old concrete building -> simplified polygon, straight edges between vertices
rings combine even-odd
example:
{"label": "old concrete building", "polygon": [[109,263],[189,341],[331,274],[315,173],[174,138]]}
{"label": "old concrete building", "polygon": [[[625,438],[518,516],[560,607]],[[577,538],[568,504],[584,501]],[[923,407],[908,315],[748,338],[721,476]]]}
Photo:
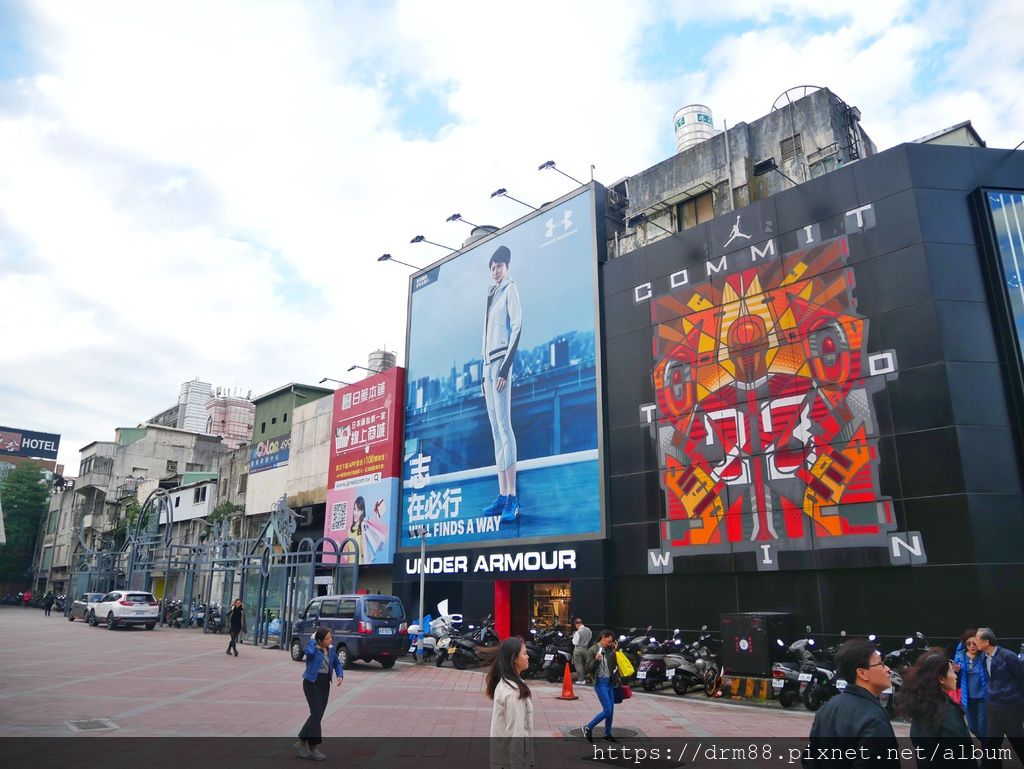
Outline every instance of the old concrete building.
{"label": "old concrete building", "polygon": [[659,239],[690,228],[877,152],[874,144],[860,125],[860,112],[827,89],[800,88],[781,96],[770,113],[748,124],[741,122],[686,148],[657,164],[612,186],[623,204],[627,228],[613,243],[610,254],[612,258]]}

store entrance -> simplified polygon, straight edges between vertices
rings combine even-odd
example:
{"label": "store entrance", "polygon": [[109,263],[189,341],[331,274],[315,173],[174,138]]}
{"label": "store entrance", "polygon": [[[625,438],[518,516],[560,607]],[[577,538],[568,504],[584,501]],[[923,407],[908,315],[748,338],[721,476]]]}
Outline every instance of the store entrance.
{"label": "store entrance", "polygon": [[555,582],[512,582],[510,586],[510,634],[529,637],[529,631],[533,627],[540,629],[558,626],[570,628],[570,615],[571,585],[569,581]]}

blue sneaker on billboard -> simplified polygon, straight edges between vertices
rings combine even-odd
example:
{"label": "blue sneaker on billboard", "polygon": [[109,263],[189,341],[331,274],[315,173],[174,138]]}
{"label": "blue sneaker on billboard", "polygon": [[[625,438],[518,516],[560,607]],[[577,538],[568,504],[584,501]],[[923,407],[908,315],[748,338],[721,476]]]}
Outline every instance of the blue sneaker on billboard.
{"label": "blue sneaker on billboard", "polygon": [[514,495],[507,496],[507,503],[501,518],[501,523],[512,523],[516,521],[519,516],[520,506],[518,496]]}
{"label": "blue sneaker on billboard", "polygon": [[483,509],[484,515],[494,515],[503,512],[507,504],[508,497],[505,495],[499,495],[492,503]]}

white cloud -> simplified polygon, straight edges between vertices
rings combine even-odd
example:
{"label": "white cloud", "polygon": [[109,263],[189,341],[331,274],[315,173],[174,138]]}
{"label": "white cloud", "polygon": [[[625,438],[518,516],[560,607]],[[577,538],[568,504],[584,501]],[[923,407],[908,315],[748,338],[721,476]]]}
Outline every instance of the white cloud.
{"label": "white cloud", "polygon": [[[0,422],[65,434],[61,460],[74,469],[79,446],[157,413],[175,400],[180,382],[196,377],[261,392],[285,382],[338,377],[378,346],[404,350],[407,272],[375,260],[382,251],[421,265],[443,254],[432,245],[407,245],[413,234],[457,246],[469,229],[443,220],[457,210],[472,222],[505,224],[526,211],[511,200],[487,198],[498,186],[535,205],[569,191],[569,180],[535,168],[548,158],[581,179],[595,163],[597,178],[609,182],[658,162],[671,140],[671,114],[694,94],[731,123],[759,118],[786,87],[807,82],[826,85],[863,110],[865,127],[882,147],[970,117],[991,143],[1008,145],[1024,114],[1019,87],[1021,10],[1004,5],[861,3],[855,8],[802,0],[707,4],[603,3],[520,3],[511,11],[477,3],[420,3],[393,3],[26,3],[25,69],[0,85],[0,362]],[[674,24],[684,34],[696,24],[719,35],[708,56],[687,66],[653,70],[644,57],[651,36]],[[924,72],[942,87],[916,94]]]}

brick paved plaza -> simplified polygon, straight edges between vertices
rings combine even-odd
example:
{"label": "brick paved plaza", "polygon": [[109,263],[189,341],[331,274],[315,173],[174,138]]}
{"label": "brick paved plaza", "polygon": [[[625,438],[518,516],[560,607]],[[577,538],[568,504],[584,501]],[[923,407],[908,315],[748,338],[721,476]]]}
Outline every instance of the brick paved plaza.
{"label": "brick paved plaza", "polygon": [[[0,736],[47,736],[75,734],[66,721],[107,718],[118,728],[95,734],[126,736],[287,736],[295,734],[308,714],[300,685],[301,667],[283,651],[241,646],[239,658],[224,655],[228,637],[167,628],[107,630],[57,616],[46,618],[40,610],[6,606],[0,610]],[[374,664],[357,663],[347,674],[342,689],[334,688],[324,722],[324,736],[400,736],[471,737],[488,735],[491,703],[483,694],[481,671],[416,666],[403,662],[389,672]],[[710,700],[698,692],[687,696],[640,693],[616,709],[616,728],[632,729],[651,737],[717,736],[805,737],[813,715],[798,709],[792,711]],[[577,687],[578,701],[557,700],[560,686],[533,681],[537,736],[561,736],[590,718],[599,708],[589,687]]]}

